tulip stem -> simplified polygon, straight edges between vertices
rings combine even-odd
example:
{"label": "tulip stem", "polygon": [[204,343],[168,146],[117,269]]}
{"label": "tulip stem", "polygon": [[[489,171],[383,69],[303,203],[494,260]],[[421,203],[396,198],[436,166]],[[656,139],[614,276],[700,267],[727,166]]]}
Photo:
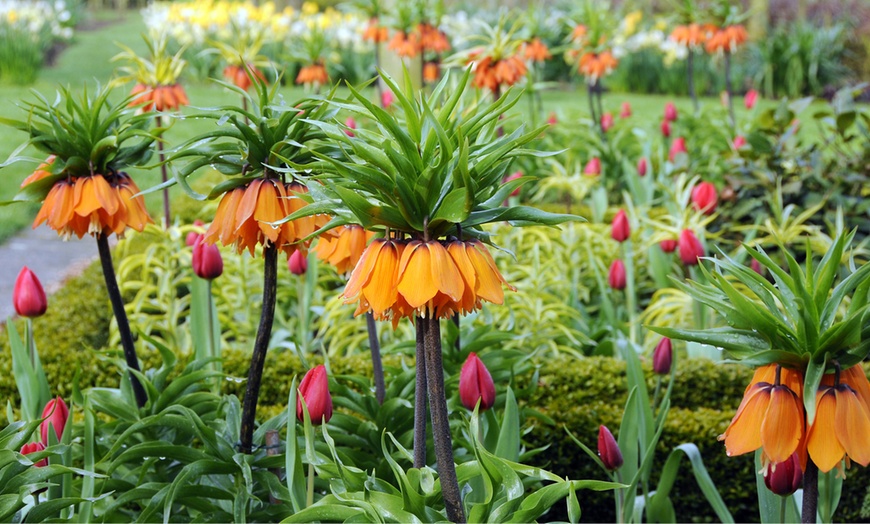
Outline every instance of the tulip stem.
{"label": "tulip stem", "polygon": [[[165,162],[164,146],[162,140],[158,139],[157,142],[157,146],[161,171],[161,179],[164,184],[167,182],[168,178],[167,168]],[[164,186],[163,193],[164,227],[168,229],[171,223],[169,188]],[[155,122],[157,128],[160,128],[162,123],[161,115],[157,113]]]}
{"label": "tulip stem", "polygon": [[[620,524],[625,523],[626,521],[624,513],[624,498],[626,494],[626,488],[619,488],[615,490],[616,513],[616,522]],[[614,482],[622,484],[621,474],[618,469],[614,474]]]}
{"label": "tulip stem", "polygon": [[[129,369],[139,372],[140,368],[129,323],[114,270],[111,252],[108,243],[108,234],[102,231],[96,238],[102,269],[114,315],[116,320],[126,362]],[[137,377],[130,372],[131,385],[139,408],[143,407],[146,403],[148,398],[144,388]]]}
{"label": "tulip stem", "polygon": [[309,463],[308,468],[307,490],[306,503],[306,507],[312,506],[314,501],[314,480],[315,472],[313,463]]}
{"label": "tulip stem", "polygon": [[803,477],[803,495],[801,517],[801,522],[805,524],[813,524],[817,522],[818,492],[818,468],[810,456],[807,461]]}
{"label": "tulip stem", "polygon": [[[211,358],[217,358],[219,355],[219,350],[216,343],[214,332],[215,328],[214,307],[214,301],[212,293],[212,281],[210,278],[207,282],[207,289],[208,331],[208,356]],[[216,360],[209,365],[217,372],[222,371],[222,364],[220,360]],[[220,379],[216,378],[212,389],[215,394],[220,394]]]}
{"label": "tulip stem", "polygon": [[447,517],[452,523],[464,523],[465,519],[453,456],[452,439],[449,424],[443,369],[440,322],[436,314],[431,314],[423,320],[425,324],[424,340],[428,389],[434,443],[438,470]]}
{"label": "tulip stem", "polygon": [[[594,96],[594,84],[587,82],[587,97],[589,106],[590,116],[593,123],[593,127],[600,129],[600,119],[596,117],[595,105],[593,100]],[[570,203],[569,208],[570,210]]]}
{"label": "tulip stem", "polygon": [[687,64],[687,83],[689,94],[691,98],[695,115],[699,114],[699,104],[695,90],[694,79],[694,51],[691,47],[688,49]]}
{"label": "tulip stem", "polygon": [[34,338],[32,319],[28,317],[25,320],[25,343],[27,347],[31,365],[34,370],[36,370],[36,352]]}
{"label": "tulip stem", "polygon": [[254,345],[243,404],[240,438],[240,450],[245,453],[251,453],[257,403],[265,360],[271,335],[275,309],[277,281],[277,259],[278,251],[274,243],[264,247],[264,282],[262,312]]}
{"label": "tulip stem", "polygon": [[381,356],[376,322],[371,311],[367,311],[366,316],[367,330],[368,334],[375,386],[376,398],[379,404],[383,404],[385,397],[385,385],[383,367]]}
{"label": "tulip stem", "polygon": [[657,380],[651,405],[652,410],[655,411],[658,404],[658,399],[661,391],[662,379],[662,375],[656,375]]}
{"label": "tulip stem", "polygon": [[603,137],[606,136],[606,131],[602,120],[603,116],[602,93],[603,87],[599,78],[595,83],[595,90],[598,114],[598,125]]}
{"label": "tulip stem", "polygon": [[414,429],[414,439],[413,443],[414,453],[414,468],[423,468],[426,464],[426,434],[427,412],[427,379],[425,349],[425,321],[422,317],[416,316],[416,359]]}
{"label": "tulip stem", "polygon": [[732,98],[731,64],[731,53],[726,51],[724,58],[724,69],[725,83],[730,121],[733,129],[736,131],[736,122]]}
{"label": "tulip stem", "polygon": [[780,522],[784,523],[786,522],[785,518],[786,514],[788,498],[784,496],[781,496],[780,515],[779,523]]}

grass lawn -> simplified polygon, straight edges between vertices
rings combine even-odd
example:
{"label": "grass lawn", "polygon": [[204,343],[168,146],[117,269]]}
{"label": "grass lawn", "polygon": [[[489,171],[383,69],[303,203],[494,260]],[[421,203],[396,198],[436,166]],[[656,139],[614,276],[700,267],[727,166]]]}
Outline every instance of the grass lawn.
{"label": "grass lawn", "polygon": [[[52,100],[57,84],[70,86],[75,93],[84,83],[108,82],[117,64],[109,61],[121,50],[115,43],[121,43],[139,52],[145,52],[145,47],[140,35],[146,29],[138,12],[131,11],[121,20],[113,13],[97,13],[89,25],[97,25],[97,29],[76,32],[75,40],[60,56],[56,65],[41,71],[38,81],[30,87],[0,85],[0,97],[4,102],[0,108],[0,116],[18,118],[24,115],[18,104],[20,100],[33,100],[32,88]],[[650,125],[661,120],[664,103],[674,101],[680,111],[690,112],[691,104],[689,98],[676,98],[665,95],[641,95],[613,93],[604,96],[604,109],[618,116],[622,102],[631,103],[635,121]],[[544,92],[542,97],[545,115],[553,110],[561,116],[586,114],[587,102],[584,89],[566,89]],[[187,84],[186,88],[192,104],[202,107],[239,103],[237,95],[213,84]],[[0,242],[31,222],[36,212],[36,206],[18,204],[0,208]],[[34,168],[33,164],[20,163],[0,169],[0,201],[9,201],[17,191],[20,183]],[[171,146],[205,131],[214,124],[210,121],[184,120],[178,122],[164,135]],[[7,158],[12,151],[26,139],[23,133],[0,125],[0,160]],[[146,170],[130,170],[142,190],[160,182],[159,169]],[[159,193],[146,195],[146,202],[153,216],[157,217],[161,208]],[[302,95],[302,89],[287,86],[283,92],[290,101]],[[745,110],[741,100],[734,100],[739,119]],[[521,100],[517,106],[520,111],[528,111],[528,104]],[[717,98],[703,100],[703,104],[720,104]],[[173,187],[172,194],[180,194],[181,188]],[[761,104],[773,104],[770,100]]]}

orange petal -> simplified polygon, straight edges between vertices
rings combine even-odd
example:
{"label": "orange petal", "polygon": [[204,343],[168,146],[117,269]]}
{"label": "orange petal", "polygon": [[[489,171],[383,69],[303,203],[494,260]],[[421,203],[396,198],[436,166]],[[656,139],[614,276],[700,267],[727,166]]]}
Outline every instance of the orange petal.
{"label": "orange petal", "polygon": [[399,271],[398,290],[412,308],[419,308],[435,297],[438,290],[437,284],[432,278],[431,257],[428,243],[424,243],[417,241],[411,241],[403,253]]}
{"label": "orange petal", "polygon": [[375,239],[363,253],[360,260],[354,269],[342,295],[347,299],[352,300],[356,299],[363,287],[370,280],[374,267],[377,262],[381,249],[386,245],[388,241],[384,239]]}
{"label": "orange petal", "polygon": [[794,392],[785,386],[773,386],[768,409],[761,426],[761,439],[765,454],[774,462],[778,463],[787,460],[797,449],[803,433],[804,417],[803,410]]}
{"label": "orange petal", "polygon": [[368,282],[364,285],[362,291],[371,306],[374,313],[380,314],[387,310],[395,303],[397,296],[397,281],[399,261],[399,254],[394,242],[387,242],[380,251]]}
{"label": "orange petal", "polygon": [[846,370],[841,373],[841,381],[853,388],[858,396],[870,412],[870,382],[865,374],[860,364],[852,367]]}
{"label": "orange petal", "polygon": [[[120,203],[118,197],[118,193],[114,190],[103,176],[93,176],[93,189],[94,195],[100,206],[102,208],[110,215],[114,215],[118,210]],[[136,192],[138,194],[138,188]]]}
{"label": "orange petal", "polygon": [[256,209],[261,185],[263,181],[262,179],[255,179],[244,189],[243,195],[235,210],[235,218],[234,227],[237,231],[243,224],[252,217]]}
{"label": "orange petal", "polygon": [[816,414],[813,424],[808,431],[807,447],[810,456],[822,472],[828,472],[840,463],[846,452],[837,437],[835,427],[835,416],[837,409],[837,402],[835,393],[833,388],[827,388],[817,394],[817,401]]}
{"label": "orange petal", "polygon": [[459,270],[447,251],[441,243],[437,241],[427,242],[429,247],[431,274],[432,281],[436,283],[438,290],[446,295],[453,301],[459,301],[462,297],[465,285]]}
{"label": "orange petal", "polygon": [[728,456],[734,456],[754,451],[762,446],[761,427],[770,402],[770,394],[772,387],[768,384],[755,384],[744,398],[733,420],[723,435]]}
{"label": "orange petal", "polygon": [[844,384],[835,389],[836,404],[835,421],[836,435],[850,459],[866,467],[870,462],[870,415],[863,403],[858,397],[854,390]]}

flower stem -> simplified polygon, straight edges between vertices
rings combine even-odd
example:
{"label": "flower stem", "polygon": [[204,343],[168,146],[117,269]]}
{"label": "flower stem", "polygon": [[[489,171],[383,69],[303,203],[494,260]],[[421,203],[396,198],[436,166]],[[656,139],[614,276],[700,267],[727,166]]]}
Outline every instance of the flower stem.
{"label": "flower stem", "polygon": [[32,319],[28,317],[25,320],[25,343],[28,350],[31,366],[35,371],[36,367],[36,352],[34,338]]}
{"label": "flower stem", "polygon": [[[207,280],[208,298],[207,302],[208,318],[208,357],[213,358],[218,357],[220,352],[214,335],[215,325],[214,310],[212,290],[212,280]],[[222,369],[222,362],[218,360],[209,365],[216,371],[220,372]],[[212,389],[215,394],[220,394],[220,379],[216,378]]]}
{"label": "flower stem", "polygon": [[264,282],[262,312],[253,350],[243,405],[240,440],[240,450],[245,453],[251,453],[256,410],[262,376],[273,324],[276,299],[277,277],[277,247],[273,244],[264,247]]}
{"label": "flower stem", "polygon": [[725,83],[729,114],[732,127],[736,132],[736,121],[734,111],[732,96],[733,95],[731,77],[731,53],[726,51],[724,59],[725,63],[724,64]]}
{"label": "flower stem", "polygon": [[[102,231],[97,237],[97,243],[102,269],[114,315],[117,323],[124,355],[127,365],[131,370],[140,371],[138,360],[130,327],[115,274],[111,253],[108,243],[108,234]],[[131,373],[130,378],[132,387],[137,404],[140,408],[144,406],[148,399],[144,388],[137,377]]]}
{"label": "flower stem", "polygon": [[803,478],[803,496],[801,516],[801,522],[805,524],[813,524],[817,522],[818,492],[818,468],[813,461],[812,458],[808,458],[806,467]]}
{"label": "flower stem", "polygon": [[385,386],[384,375],[376,323],[372,311],[366,312],[367,329],[372,363],[376,394],[376,398],[379,404],[383,404],[385,397]]}
{"label": "flower stem", "polygon": [[449,424],[445,390],[440,327],[440,321],[434,313],[423,320],[425,324],[424,340],[428,389],[434,442],[438,471],[442,489],[442,494],[448,519],[455,523],[465,523],[465,518],[453,458],[452,439]]}
{"label": "flower stem", "polygon": [[309,463],[308,469],[307,490],[306,503],[306,507],[312,506],[314,501],[314,480],[315,472],[313,463]]}
{"label": "flower stem", "polygon": [[423,468],[426,464],[426,437],[427,405],[427,380],[425,350],[425,320],[418,316],[416,320],[416,371],[414,425],[414,439],[413,443],[414,453],[414,468]]}
{"label": "flower stem", "polygon": [[697,116],[699,112],[699,104],[695,90],[694,79],[694,50],[689,47],[687,59],[687,81],[688,89],[693,105],[694,112]]}
{"label": "flower stem", "polygon": [[597,127],[600,131],[600,119],[596,117],[596,114],[594,100],[594,84],[587,82],[587,98],[589,106],[590,116],[593,123],[593,127]]}
{"label": "flower stem", "polygon": [[[164,148],[162,140],[158,139],[157,146],[161,171],[161,179],[163,183],[167,183],[168,177],[167,168],[165,162]],[[164,227],[168,228],[171,223],[169,188],[165,187],[163,191]],[[156,117],[156,126],[161,128],[161,116],[159,113]]]}
{"label": "flower stem", "polygon": [[785,523],[786,522],[785,518],[786,514],[788,497],[782,496],[781,495],[780,516],[779,522]]}

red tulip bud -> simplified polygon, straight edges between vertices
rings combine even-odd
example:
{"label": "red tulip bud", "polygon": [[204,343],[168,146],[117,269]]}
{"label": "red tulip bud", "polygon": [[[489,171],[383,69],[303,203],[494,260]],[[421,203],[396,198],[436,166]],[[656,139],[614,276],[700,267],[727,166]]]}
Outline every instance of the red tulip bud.
{"label": "red tulip bud", "polygon": [[473,410],[479,401],[481,411],[489,409],[494,405],[496,394],[494,382],[490,373],[476,353],[471,352],[462,367],[459,382],[459,395],[462,403],[468,410]]}
{"label": "red tulip bud", "polygon": [[670,148],[669,153],[669,160],[673,163],[675,160],[677,155],[683,153],[683,154],[687,153],[685,138],[679,137],[674,139]]}
{"label": "red tulip bud", "polygon": [[678,244],[677,240],[671,239],[667,239],[661,241],[659,245],[663,252],[667,253],[671,253],[676,250]]}
{"label": "red tulip bud", "polygon": [[609,429],[605,426],[601,425],[599,428],[598,445],[598,453],[606,469],[613,471],[621,467],[623,463],[623,456],[615,439]]}
{"label": "red tulip bud", "polygon": [[744,146],[745,146],[747,142],[745,138],[741,135],[737,135],[734,139],[733,141],[733,145],[735,149],[739,149]]}
{"label": "red tulip bud", "polygon": [[[518,171],[506,176],[503,180],[503,183],[507,183],[522,177],[523,175],[522,171]],[[518,187],[510,193],[510,196],[513,197],[519,196],[520,192],[520,188]]]}
{"label": "red tulip bud", "polygon": [[718,201],[718,194],[714,185],[709,182],[700,182],[692,190],[691,198],[694,210],[703,211],[704,214],[709,215],[715,211]]}
{"label": "red tulip bud", "polygon": [[357,129],[357,125],[355,119],[352,117],[348,117],[345,121],[345,125],[348,129],[344,130],[348,137],[354,137],[354,134],[352,130]]}
{"label": "red tulip bud", "polygon": [[612,223],[611,234],[613,239],[619,242],[623,242],[630,238],[630,225],[626,214],[624,210],[620,209],[614,217]]}
{"label": "red tulip bud", "polygon": [[623,290],[626,286],[626,272],[624,262],[620,259],[616,259],[610,266],[608,278],[608,283],[611,288],[615,290]]}
{"label": "red tulip bud", "polygon": [[297,417],[299,421],[304,421],[302,401],[304,399],[311,421],[316,424],[329,421],[333,412],[333,404],[329,389],[327,372],[324,365],[318,365],[308,371],[300,383],[299,388],[297,402]]}
{"label": "red tulip bud", "polygon": [[40,282],[36,276],[28,267],[24,266],[21,270],[14,284],[13,297],[14,309],[19,316],[30,318],[38,317],[44,314],[47,308],[47,299],[43,288]]}
{"label": "red tulip bud", "polygon": [[297,249],[292,253],[288,259],[288,268],[293,275],[302,275],[306,273],[308,266],[307,256]]}
{"label": "red tulip bud", "polygon": [[47,403],[42,413],[42,417],[44,420],[41,425],[41,439],[44,444],[49,444],[49,427],[53,428],[57,440],[60,441],[62,435],[69,416],[69,409],[63,398],[57,397]]}
{"label": "red tulip bud", "polygon": [[663,337],[653,351],[653,370],[656,374],[665,375],[669,373],[671,368],[673,358],[672,343],[670,339],[666,337]]}
{"label": "red tulip bud", "polygon": [[203,279],[212,280],[220,276],[223,270],[223,263],[221,254],[219,249],[216,245],[203,242],[202,238],[198,238],[193,250],[192,263],[195,275]]}
{"label": "red tulip bud", "polygon": [[614,119],[612,113],[604,113],[601,118],[601,127],[604,132],[606,132],[613,127],[614,123]]}
{"label": "red tulip bud", "polygon": [[547,122],[550,125],[556,125],[558,122],[557,116],[555,112],[551,112],[548,117]]}
{"label": "red tulip bud", "polygon": [[586,175],[591,176],[595,176],[600,175],[601,171],[601,162],[599,157],[592,157],[586,165],[583,172]]}
{"label": "red tulip bud", "polygon": [[621,106],[621,111],[619,116],[622,118],[627,118],[631,116],[632,114],[632,110],[631,106],[629,102],[623,102]]}
{"label": "red tulip bud", "polygon": [[702,245],[692,230],[685,229],[681,233],[678,244],[680,257],[684,265],[698,265],[698,258],[704,256],[705,253]]}
{"label": "red tulip bud", "polygon": [[[202,234],[194,230],[189,232],[186,237],[186,246],[191,247],[195,246],[198,240],[202,235]],[[195,226],[200,227],[204,226],[204,222],[200,220],[195,220],[193,224]]]}
{"label": "red tulip bud", "polygon": [[663,120],[661,124],[661,132],[664,137],[667,138],[671,136],[671,126],[669,121],[667,120]]}
{"label": "red tulip bud", "polygon": [[[25,456],[34,453],[40,452],[45,450],[45,445],[41,442],[34,442],[25,444],[21,449],[20,453]],[[44,467],[48,465],[48,458],[44,458],[33,464],[36,467]]]}
{"label": "red tulip bud", "polygon": [[645,157],[641,157],[638,161],[637,165],[637,169],[639,176],[643,177],[647,174],[648,166],[648,162]]}
{"label": "red tulip bud", "polygon": [[678,120],[678,114],[677,110],[675,106],[672,102],[668,102],[665,107],[664,112],[664,117],[665,121],[672,122]]}
{"label": "red tulip bud", "polygon": [[802,487],[803,479],[803,474],[801,469],[800,458],[796,452],[790,458],[783,462],[768,464],[764,471],[764,481],[767,488],[774,493],[781,496],[787,496],[792,494],[798,489]]}
{"label": "red tulip bud", "polygon": [[758,92],[754,89],[750,89],[744,96],[744,104],[747,110],[753,109],[756,104],[758,96]]}
{"label": "red tulip bud", "polygon": [[750,264],[750,268],[758,274],[763,276],[764,274],[765,269],[758,260],[757,260],[753,258]]}
{"label": "red tulip bud", "polygon": [[389,89],[385,89],[382,93],[381,98],[382,107],[389,108],[392,104],[395,98],[393,93]]}

